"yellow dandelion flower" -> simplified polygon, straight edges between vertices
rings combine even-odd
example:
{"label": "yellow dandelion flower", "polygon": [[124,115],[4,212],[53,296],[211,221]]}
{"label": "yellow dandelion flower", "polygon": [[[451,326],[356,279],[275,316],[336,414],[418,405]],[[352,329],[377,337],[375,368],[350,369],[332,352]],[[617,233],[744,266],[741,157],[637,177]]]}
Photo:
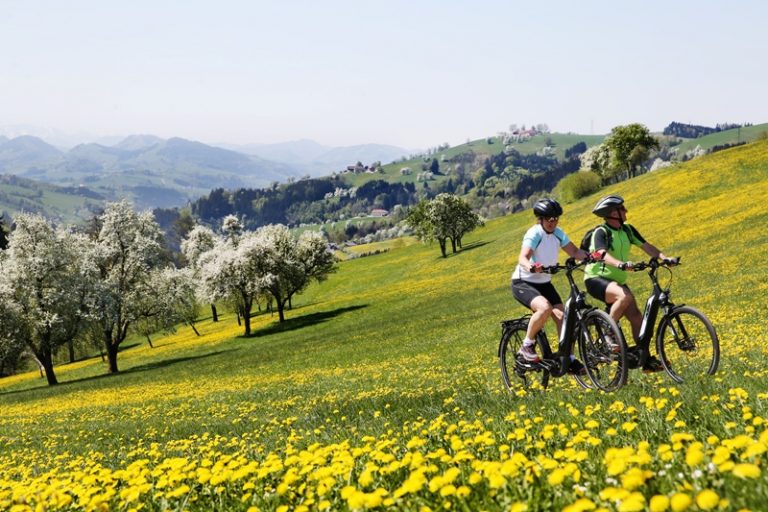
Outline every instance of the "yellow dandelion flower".
{"label": "yellow dandelion flower", "polygon": [[696,503],[699,508],[703,510],[711,510],[717,507],[719,503],[719,495],[715,492],[709,489],[705,489],[699,493],[696,497]]}
{"label": "yellow dandelion flower", "polygon": [[671,510],[674,512],[680,512],[684,511],[688,509],[692,503],[692,499],[688,494],[682,493],[676,493],[671,497],[670,502]]}
{"label": "yellow dandelion flower", "polygon": [[645,499],[642,493],[638,492],[633,492],[628,496],[624,499],[621,502],[617,508],[618,512],[640,512],[645,510]]}
{"label": "yellow dandelion flower", "polygon": [[735,476],[746,479],[755,479],[761,476],[761,470],[757,465],[748,463],[742,463],[734,466],[732,472]]}
{"label": "yellow dandelion flower", "polygon": [[565,480],[566,474],[565,470],[561,468],[557,468],[549,474],[548,481],[549,485],[559,485]]}
{"label": "yellow dandelion flower", "polygon": [[595,503],[589,499],[585,498],[581,498],[574,503],[565,507],[562,512],[583,512],[597,509]]}
{"label": "yellow dandelion flower", "polygon": [[663,495],[656,495],[651,498],[649,505],[649,510],[652,512],[664,512],[668,509],[670,505],[670,501],[668,497]]}

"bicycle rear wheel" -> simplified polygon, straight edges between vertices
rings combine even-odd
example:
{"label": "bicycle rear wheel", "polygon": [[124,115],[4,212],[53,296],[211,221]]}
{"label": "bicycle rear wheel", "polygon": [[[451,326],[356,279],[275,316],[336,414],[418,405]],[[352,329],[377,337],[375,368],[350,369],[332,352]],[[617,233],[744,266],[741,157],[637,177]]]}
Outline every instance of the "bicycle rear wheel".
{"label": "bicycle rear wheel", "polygon": [[625,384],[627,378],[626,345],[623,335],[615,321],[604,311],[594,309],[585,315],[579,326],[579,351],[589,378],[596,388],[607,392],[617,390]]}
{"label": "bicycle rear wheel", "polygon": [[[521,359],[517,354],[526,335],[529,316],[514,322],[505,322],[503,326],[499,349],[499,362],[503,381],[507,389],[511,391],[518,389],[529,389],[538,386],[546,389],[550,375],[539,363],[528,363]],[[541,332],[537,337],[537,352],[543,359],[551,356],[545,335]]]}
{"label": "bicycle rear wheel", "polygon": [[674,308],[669,316],[665,316],[660,323],[657,333],[657,350],[663,366],[672,379],[680,383],[691,380],[695,377],[714,374],[718,370],[720,355],[719,340],[715,329],[707,317],[697,309],[689,306],[679,306]]}

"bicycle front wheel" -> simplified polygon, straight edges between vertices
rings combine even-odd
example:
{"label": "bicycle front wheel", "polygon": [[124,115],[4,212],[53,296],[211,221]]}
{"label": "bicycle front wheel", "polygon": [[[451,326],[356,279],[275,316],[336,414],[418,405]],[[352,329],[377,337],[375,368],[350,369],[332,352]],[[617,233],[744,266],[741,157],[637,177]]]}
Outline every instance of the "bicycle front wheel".
{"label": "bicycle front wheel", "polygon": [[606,312],[595,309],[587,313],[580,324],[579,343],[579,351],[588,376],[596,388],[608,392],[617,390],[627,382],[626,344],[622,333],[615,321]]}
{"label": "bicycle front wheel", "polygon": [[[540,364],[534,364],[526,363],[519,358],[517,354],[526,336],[527,322],[521,322],[517,325],[503,327],[499,350],[499,360],[502,378],[507,389],[511,391],[518,389],[529,389],[537,385],[543,388],[547,387],[550,375]],[[542,357],[547,357],[549,353],[549,347],[544,345],[545,339],[541,333],[537,336],[538,354]]]}
{"label": "bicycle front wheel", "polygon": [[660,323],[657,333],[657,350],[663,366],[672,379],[679,383],[691,380],[695,377],[714,374],[718,369],[720,357],[719,340],[715,329],[707,317],[697,309],[689,306],[678,306],[673,309],[670,315],[664,317]]}

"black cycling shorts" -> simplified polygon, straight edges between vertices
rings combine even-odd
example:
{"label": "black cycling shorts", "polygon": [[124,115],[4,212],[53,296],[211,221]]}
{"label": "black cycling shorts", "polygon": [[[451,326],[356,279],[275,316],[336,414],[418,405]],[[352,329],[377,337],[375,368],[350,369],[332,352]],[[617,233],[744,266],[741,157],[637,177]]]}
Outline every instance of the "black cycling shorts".
{"label": "black cycling shorts", "polygon": [[564,303],[559,294],[551,282],[541,283],[534,283],[515,278],[512,282],[512,292],[516,300],[526,307],[530,309],[532,301],[539,296],[543,296],[554,306]]}
{"label": "black cycling shorts", "polygon": [[[615,281],[610,280],[602,277],[595,277],[585,280],[585,286],[589,294],[593,297],[605,303],[606,291],[608,286]],[[628,290],[629,288],[625,285],[620,285]]]}

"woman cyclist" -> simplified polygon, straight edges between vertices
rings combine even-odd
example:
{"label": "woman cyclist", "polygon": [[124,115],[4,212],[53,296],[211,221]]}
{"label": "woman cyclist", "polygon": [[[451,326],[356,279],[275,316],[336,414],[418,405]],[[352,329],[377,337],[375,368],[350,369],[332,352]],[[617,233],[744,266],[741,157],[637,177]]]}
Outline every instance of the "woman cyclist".
{"label": "woman cyclist", "polygon": [[[532,208],[538,222],[525,233],[517,265],[512,275],[512,292],[516,300],[531,310],[532,314],[522,346],[518,353],[518,357],[529,363],[535,363],[541,360],[535,349],[535,337],[550,317],[555,321],[559,333],[564,311],[563,301],[551,282],[551,274],[541,273],[542,267],[557,264],[560,248],[570,256],[580,260],[587,258],[588,253],[576,247],[558,225],[559,218],[563,212],[561,205],[553,199],[545,198],[537,201]],[[573,355],[568,373],[577,374],[586,373],[583,365]]]}

